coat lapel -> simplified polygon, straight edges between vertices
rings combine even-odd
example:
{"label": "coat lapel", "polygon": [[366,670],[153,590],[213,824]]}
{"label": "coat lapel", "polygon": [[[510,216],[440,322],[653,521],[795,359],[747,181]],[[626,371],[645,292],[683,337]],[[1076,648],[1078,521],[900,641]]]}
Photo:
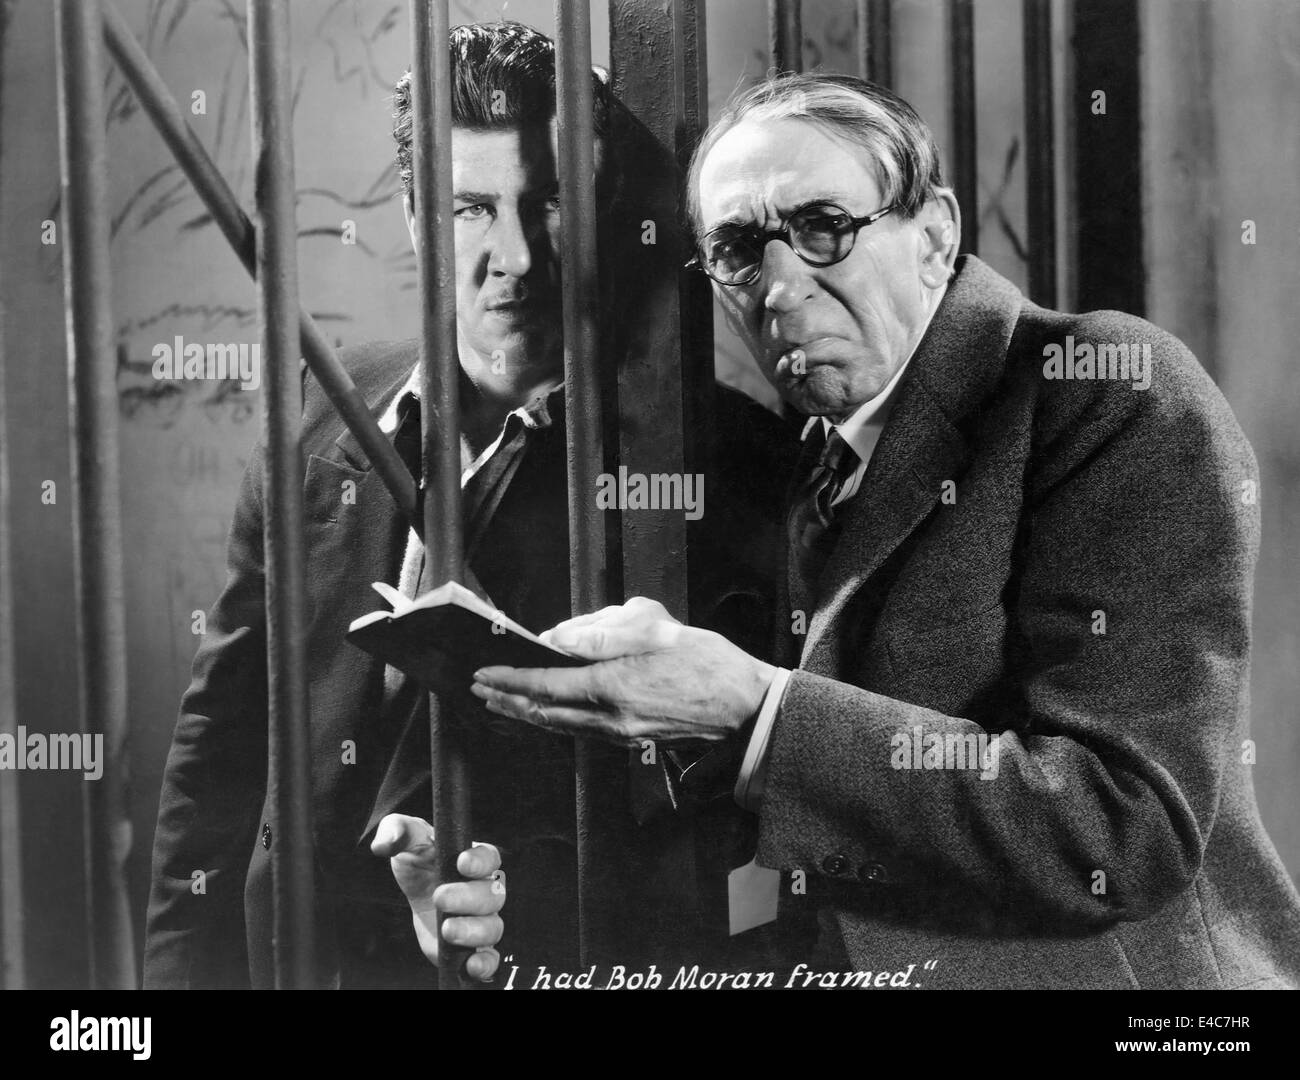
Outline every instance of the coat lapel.
{"label": "coat lapel", "polygon": [[958,271],[908,369],[859,491],[845,506],[842,530],[821,577],[819,599],[809,623],[800,666],[835,671],[835,644],[839,636],[830,630],[853,596],[927,516],[943,494],[943,482],[960,478],[971,450],[966,435],[971,417],[995,386],[1005,366],[1007,351],[1023,299],[1018,290],[973,256],[963,256]]}

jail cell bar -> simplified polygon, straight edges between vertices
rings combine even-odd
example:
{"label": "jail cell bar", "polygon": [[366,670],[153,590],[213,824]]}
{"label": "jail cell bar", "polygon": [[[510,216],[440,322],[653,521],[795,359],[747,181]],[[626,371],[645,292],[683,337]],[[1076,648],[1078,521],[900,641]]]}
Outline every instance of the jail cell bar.
{"label": "jail cell bar", "polygon": [[269,740],[268,784],[275,828],[272,850],[275,984],[278,989],[310,989],[315,983],[315,887],[311,821],[310,728],[306,665],[306,551],[303,527],[303,459],[301,441],[301,385],[299,371],[296,196],[293,161],[288,0],[248,0],[250,103],[258,226],[256,251],[262,350],[268,370],[263,397],[265,574],[268,668]]}
{"label": "jail cell bar", "polygon": [[886,87],[891,87],[893,82],[891,43],[892,0],[856,0],[856,49],[860,74],[864,79]]}
{"label": "jail cell bar", "polygon": [[768,0],[769,38],[771,65],[775,71],[799,73],[803,71],[802,48],[801,0]]}
{"label": "jail cell bar", "polygon": [[124,870],[130,847],[130,828],[124,785],[127,726],[125,628],[114,327],[110,308],[109,221],[104,120],[101,11],[98,0],[60,0],[56,10],[62,201],[64,216],[63,260],[72,433],[73,534],[81,730],[91,736],[102,736],[104,768],[100,781],[85,785],[85,904],[89,933],[89,983],[95,989],[134,989],[135,960]]}
{"label": "jail cell bar", "polygon": [[1028,293],[1033,302],[1053,309],[1057,303],[1057,261],[1055,219],[1055,152],[1053,114],[1054,101],[1051,0],[1022,0],[1025,126],[1028,269]]}
{"label": "jail cell bar", "polygon": [[[451,164],[451,77],[448,0],[412,0],[410,7],[413,53],[412,76],[414,205],[417,235],[417,268],[421,321],[420,357],[422,372],[422,458],[425,481],[423,513],[426,564],[435,585],[463,579],[464,565],[460,447],[459,366],[456,338],[453,211]],[[457,854],[470,845],[470,795],[468,765],[458,728],[445,722],[436,698],[430,698],[430,742],[436,862],[440,881],[455,881]],[[444,989],[457,989],[468,950],[441,944],[439,958],[439,986]]]}
{"label": "jail cell bar", "polygon": [[974,32],[972,0],[949,0],[948,34],[952,130],[952,164],[953,186],[961,214],[961,246],[964,251],[978,254],[979,211],[977,189]]}
{"label": "jail cell bar", "polygon": [[[561,276],[563,315],[571,610],[574,615],[601,609],[607,598],[605,515],[595,504],[598,477],[604,471],[603,402],[599,364],[599,285],[597,280],[595,174],[590,19],[589,0],[556,0],[556,91],[561,232]],[[603,893],[601,875],[609,849],[601,840],[609,835],[612,820],[605,811],[618,787],[617,754],[589,738],[575,739],[575,773],[580,955],[583,964],[595,962],[609,938],[610,905]]]}
{"label": "jail cell bar", "polygon": [[[22,877],[20,808],[17,771],[2,769],[0,773],[0,989],[13,990],[26,988]],[[5,359],[3,352],[4,312],[0,308],[0,734],[16,741],[17,727],[14,655],[12,581],[10,551],[10,498],[8,433],[6,420]]]}

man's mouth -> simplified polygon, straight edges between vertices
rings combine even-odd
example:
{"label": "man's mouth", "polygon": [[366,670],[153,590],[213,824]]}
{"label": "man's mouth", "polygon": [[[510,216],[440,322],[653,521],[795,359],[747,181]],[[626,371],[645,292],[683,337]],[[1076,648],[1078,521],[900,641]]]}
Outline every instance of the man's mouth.
{"label": "man's mouth", "polygon": [[540,305],[535,297],[496,300],[485,304],[485,310],[499,318],[511,320],[522,320],[534,317],[540,309]]}

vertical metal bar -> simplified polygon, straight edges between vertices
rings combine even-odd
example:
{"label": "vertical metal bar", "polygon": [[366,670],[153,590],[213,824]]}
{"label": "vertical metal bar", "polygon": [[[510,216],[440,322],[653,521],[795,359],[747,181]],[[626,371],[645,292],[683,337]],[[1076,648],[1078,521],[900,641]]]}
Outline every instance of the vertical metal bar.
{"label": "vertical metal bar", "polygon": [[[593,498],[603,466],[602,396],[598,363],[598,300],[593,109],[589,0],[556,0],[558,161],[561,208],[561,261],[566,395],[571,603],[574,614],[596,610],[606,604],[605,521]],[[579,738],[575,745],[580,950],[583,964],[594,962],[606,946],[609,911],[600,901],[598,856],[602,826],[599,777],[610,757],[590,740]]]}
{"label": "vertical metal bar", "polygon": [[892,0],[857,0],[857,52],[861,77],[882,86],[891,87],[893,79],[891,45]]}
{"label": "vertical metal bar", "polygon": [[[689,1],[648,8],[634,0],[612,0],[610,7],[610,54],[618,97],[652,137],[640,159],[631,160],[632,147],[621,148],[623,170],[631,176],[643,217],[656,224],[656,243],[633,248],[625,257],[637,259],[636,303],[627,307],[625,337],[620,337],[617,376],[621,421],[618,433],[621,463],[640,473],[678,475],[684,471],[683,399],[686,379],[679,269],[689,256],[675,229],[679,188],[678,165],[685,125],[684,66],[678,23]],[[621,514],[624,592],[655,597],[677,618],[687,619],[686,524],[681,511],[667,507]],[[645,415],[655,417],[654,425],[634,422]]]}
{"label": "vertical metal bar", "polygon": [[1115,117],[1141,117],[1142,20],[1136,0],[1071,0],[1074,124],[1071,132],[1073,155],[1077,286],[1074,303],[1079,310],[1116,309],[1140,315],[1145,313],[1147,294],[1143,215],[1133,212],[1143,201],[1141,124],[1115,121]]}
{"label": "vertical metal bar", "polygon": [[[683,380],[682,389],[687,471],[710,474],[710,448],[712,444],[715,373],[712,290],[704,274],[681,272],[679,262],[676,267],[680,288],[680,298]],[[680,0],[674,5],[677,64],[681,81],[679,116],[675,132],[677,157],[683,177],[695,147],[708,124],[707,38],[705,0]],[[687,235],[685,257],[690,257],[691,238]]]}
{"label": "vertical metal bar", "polygon": [[99,781],[87,785],[85,809],[85,862],[90,940],[89,975],[92,988],[110,989],[135,987],[135,961],[124,869],[132,840],[125,791],[127,725],[125,632],[115,351],[112,319],[102,54],[102,22],[98,0],[61,0],[56,11],[59,72],[62,194],[64,213],[64,281],[69,350],[72,433],[73,529],[82,732],[103,742],[104,772]]}
{"label": "vertical metal bar", "polygon": [[[0,770],[0,989],[22,989],[26,986],[19,789],[17,771]],[[3,338],[4,318],[0,308],[0,735],[18,742],[13,644],[13,600],[10,554],[10,498]]]}
{"label": "vertical metal bar", "polygon": [[1057,302],[1057,265],[1055,215],[1055,147],[1053,117],[1053,93],[1051,0],[1023,0],[1023,49],[1025,117],[1027,206],[1030,298],[1042,306],[1054,308]]}
{"label": "vertical metal bar", "polygon": [[[681,270],[689,252],[685,234],[677,227],[682,174],[704,123],[706,53],[701,0],[679,0],[671,5],[646,5],[638,0],[609,0],[610,57],[615,93],[638,125],[635,138],[617,139],[624,198],[636,206],[634,222],[656,224],[655,243],[612,244],[600,253],[624,268],[634,264],[613,300],[620,317],[607,354],[617,356],[618,424],[619,463],[644,474],[710,473],[707,460],[713,427],[712,299],[706,277]],[[612,760],[600,775],[602,834],[588,839],[587,863],[601,866],[600,884],[609,891],[626,882],[615,946],[621,956],[699,958],[701,931],[693,824],[683,818],[653,832],[653,850],[647,850],[647,834],[636,829],[627,811],[661,797],[665,784],[661,763],[643,763],[639,747],[620,764]],[[691,527],[679,509],[624,511],[619,518],[623,593],[653,597],[684,622],[690,618],[688,580]],[[659,871],[652,882],[634,876],[634,867],[650,865]],[[588,818],[597,817],[594,803],[587,802]]]}
{"label": "vertical metal bar", "polygon": [[[413,46],[413,172],[419,294],[421,307],[421,341],[425,556],[431,579],[438,584],[462,579],[464,565],[460,451],[459,364],[456,337],[453,211],[451,164],[451,67],[447,0],[412,0],[410,9]],[[435,844],[441,881],[457,880],[456,857],[470,842],[470,799],[468,763],[456,728],[444,722],[437,700],[430,699],[430,734]],[[455,990],[468,950],[443,946],[440,950],[440,987]]]}
{"label": "vertical metal bar", "polygon": [[977,254],[979,209],[977,189],[976,115],[973,10],[971,0],[949,0],[949,42],[951,82],[952,135],[954,188],[962,216],[961,247],[966,251]]}
{"label": "vertical metal bar", "polygon": [[799,72],[803,71],[801,15],[801,0],[768,0],[769,30],[771,65],[779,72]]}
{"label": "vertical metal bar", "polygon": [[249,0],[250,105],[253,119],[253,151],[257,213],[257,271],[263,360],[267,370],[263,395],[263,433],[266,449],[264,537],[270,731],[269,780],[277,833],[272,851],[275,982],[277,989],[309,988],[315,984],[314,860],[312,851],[309,712],[306,674],[305,551],[302,496],[303,468],[300,426],[301,405],[296,248],[297,236],[291,114],[292,78],[287,0]]}
{"label": "vertical metal bar", "polygon": [[[112,3],[104,3],[104,33],[108,49],[151,120],[248,272],[256,277],[256,239],[254,227],[189,124],[182,111],[128,25]],[[300,311],[301,349],[310,369],[404,514],[422,535],[423,523],[418,516],[415,483],[390,441],[384,436],[357,388],[308,312]]]}

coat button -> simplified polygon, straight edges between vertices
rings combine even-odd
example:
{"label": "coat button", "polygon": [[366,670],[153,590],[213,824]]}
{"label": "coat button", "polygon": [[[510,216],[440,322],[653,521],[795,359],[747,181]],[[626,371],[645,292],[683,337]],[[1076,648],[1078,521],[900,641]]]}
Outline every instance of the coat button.
{"label": "coat button", "polygon": [[261,831],[261,841],[263,848],[269,850],[272,842],[272,831],[269,823],[263,823]]}
{"label": "coat button", "polygon": [[859,877],[865,882],[886,883],[889,879],[887,868],[878,862],[863,864],[859,870]]}
{"label": "coat button", "polygon": [[827,856],[822,863],[822,868],[825,873],[831,875],[836,875],[844,873],[849,867],[849,860],[839,853]]}

